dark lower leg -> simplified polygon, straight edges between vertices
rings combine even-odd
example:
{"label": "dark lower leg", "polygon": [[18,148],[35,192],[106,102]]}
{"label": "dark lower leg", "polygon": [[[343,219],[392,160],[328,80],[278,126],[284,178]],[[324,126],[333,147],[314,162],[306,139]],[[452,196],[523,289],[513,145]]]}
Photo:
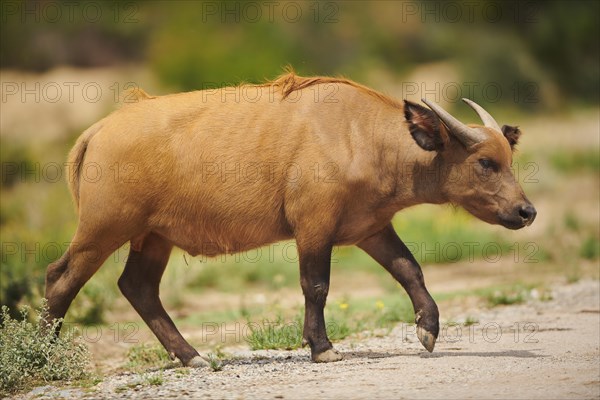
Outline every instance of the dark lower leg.
{"label": "dark lower leg", "polygon": [[[421,330],[419,336],[424,346],[430,351],[432,350],[439,331],[439,312],[436,304],[426,288],[422,272],[418,263],[405,245],[397,235],[390,224],[380,232],[357,245],[364,250],[383,266],[404,288],[412,301],[415,313],[417,326]],[[431,339],[427,334],[433,335]]]}
{"label": "dark lower leg", "polygon": [[324,283],[320,283],[318,288],[308,289],[303,288],[305,299],[305,315],[303,331],[303,338],[304,342],[310,345],[312,354],[319,354],[333,347],[327,336],[324,316],[325,298],[327,294],[328,288]]}
{"label": "dark lower leg", "polygon": [[70,258],[68,250],[61,258],[48,266],[45,281],[45,297],[48,303],[48,313],[47,317],[49,323],[53,318],[63,318],[76,294],[79,289],[75,286],[70,286],[66,285],[63,278],[68,268]]}
{"label": "dark lower leg", "polygon": [[[48,306],[48,313],[44,319],[47,325],[54,319],[64,318],[65,315],[73,300],[85,283],[89,280],[102,264],[111,250],[108,246],[104,252],[97,246],[72,245],[60,259],[48,266],[45,284],[45,296]],[[60,330],[60,324],[57,330],[57,335]]]}
{"label": "dark lower leg", "polygon": [[168,261],[172,246],[162,238],[151,234],[144,241],[142,250],[138,252],[131,250],[124,271],[119,280],[119,286],[122,292],[172,357],[175,356],[181,360],[184,365],[188,365],[190,361],[200,354],[184,339],[167,313],[162,304],[159,297],[159,284]]}
{"label": "dark lower leg", "polygon": [[332,345],[327,336],[324,315],[324,310],[329,288],[331,247],[330,246],[320,251],[309,251],[300,249],[300,266],[301,284],[305,300],[305,316],[303,334],[303,341],[311,346],[311,354],[313,361],[319,361],[323,362],[340,360],[341,358],[338,353],[333,352]]}

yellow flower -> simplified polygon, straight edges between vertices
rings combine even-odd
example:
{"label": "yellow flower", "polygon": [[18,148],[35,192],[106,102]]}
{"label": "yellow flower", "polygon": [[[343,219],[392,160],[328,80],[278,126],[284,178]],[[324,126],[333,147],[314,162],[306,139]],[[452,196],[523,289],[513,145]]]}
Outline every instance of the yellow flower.
{"label": "yellow flower", "polygon": [[346,303],[340,303],[339,305],[340,309],[344,310],[348,309],[349,305]]}
{"label": "yellow flower", "polygon": [[386,306],[385,305],[381,300],[378,300],[375,304],[376,308],[381,310],[382,309]]}

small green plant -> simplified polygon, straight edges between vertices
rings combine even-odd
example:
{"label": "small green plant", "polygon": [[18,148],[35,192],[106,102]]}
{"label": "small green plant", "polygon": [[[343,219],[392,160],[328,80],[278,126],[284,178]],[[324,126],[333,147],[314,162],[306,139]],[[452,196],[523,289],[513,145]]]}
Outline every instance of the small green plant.
{"label": "small green plant", "polygon": [[223,345],[217,345],[214,350],[214,354],[217,355],[215,356],[222,360],[223,359],[226,357],[226,353],[223,350]]}
{"label": "small green plant", "polygon": [[222,364],[221,360],[216,354],[210,353],[209,352],[208,357],[209,366],[213,372],[217,372],[222,370]]}
{"label": "small green plant", "polygon": [[159,386],[163,384],[164,382],[162,371],[159,373],[144,376],[144,381],[149,385],[155,386]]}
{"label": "small green plant", "polygon": [[495,291],[487,296],[487,300],[489,305],[493,307],[501,305],[506,305],[519,304],[524,302],[526,297],[523,290],[516,289],[516,290],[502,290]]}
{"label": "small green plant", "polygon": [[72,331],[67,331],[60,337],[56,337],[54,332],[63,320],[55,320],[47,327],[42,318],[48,313],[47,306],[44,302],[37,311],[33,322],[30,321],[29,308],[25,307],[21,310],[20,320],[11,318],[8,307],[3,306],[1,310],[0,343],[0,395],[16,392],[36,383],[61,380],[75,380],[84,379],[89,376],[90,359],[87,347],[76,339]]}
{"label": "small green plant", "polygon": [[478,319],[472,316],[467,316],[463,324],[465,326],[471,326],[478,323],[479,321]]}
{"label": "small green plant", "polygon": [[166,351],[160,345],[147,345],[143,344],[141,345],[136,345],[130,348],[127,355],[128,359],[127,367],[135,371],[143,370],[149,368],[163,368],[168,366],[171,361]]}

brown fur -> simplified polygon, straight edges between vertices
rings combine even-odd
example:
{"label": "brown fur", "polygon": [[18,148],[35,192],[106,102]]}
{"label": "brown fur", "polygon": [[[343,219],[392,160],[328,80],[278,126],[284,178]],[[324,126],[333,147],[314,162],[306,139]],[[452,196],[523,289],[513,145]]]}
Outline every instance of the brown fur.
{"label": "brown fur", "polygon": [[[359,245],[381,263],[406,289],[414,303],[419,327],[433,335],[423,342],[430,351],[438,331],[437,308],[425,288],[420,268],[391,227],[390,221],[397,211],[416,204],[454,202],[486,221],[514,227],[523,222],[516,210],[527,201],[509,169],[513,156],[508,142],[501,133],[480,126],[489,139],[475,147],[466,148],[424,106],[405,116],[403,104],[347,79],[322,77],[302,78],[291,72],[265,84],[153,97],[140,90],[136,95],[140,102],[125,105],[84,132],[70,153],[70,187],[79,212],[79,224],[68,253],[48,268],[46,290],[51,317],[62,317],[79,290],[111,253],[126,242],[131,242],[131,254],[118,285],[168,351],[188,365],[197,365],[197,352],[183,339],[160,304],[157,288],[173,245],[193,254],[215,255],[242,251],[286,239],[295,238],[300,255],[301,284],[306,300],[304,339],[311,346],[313,361],[335,361],[341,357],[332,348],[324,329],[323,309],[329,286],[329,259],[333,245]],[[484,181],[478,162],[482,157],[492,158],[499,167],[495,182]],[[408,130],[411,123],[420,131],[423,142],[418,144]],[[260,95],[249,99],[243,92],[253,90]],[[428,141],[444,145],[427,145]]]}
{"label": "brown fur", "polygon": [[345,78],[335,77],[301,77],[295,74],[295,73],[291,68],[286,73],[273,80],[259,86],[270,86],[279,87],[285,100],[291,93],[316,85],[325,84],[341,84],[348,85],[355,88],[380,100],[384,103],[399,109],[403,107],[400,102],[372,89]]}

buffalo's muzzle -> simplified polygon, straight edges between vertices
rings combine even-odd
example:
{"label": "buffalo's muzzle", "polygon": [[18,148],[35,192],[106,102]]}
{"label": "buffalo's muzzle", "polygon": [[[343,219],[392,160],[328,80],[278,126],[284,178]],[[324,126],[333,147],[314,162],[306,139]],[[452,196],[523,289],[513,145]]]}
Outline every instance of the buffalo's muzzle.
{"label": "buffalo's muzzle", "polygon": [[530,203],[526,203],[520,207],[518,212],[525,226],[531,225],[535,219],[537,214],[537,212],[534,206]]}
{"label": "buffalo's muzzle", "polygon": [[512,212],[505,214],[498,214],[500,224],[509,229],[517,230],[532,224],[537,214],[537,211],[531,203],[527,202],[517,206]]}

